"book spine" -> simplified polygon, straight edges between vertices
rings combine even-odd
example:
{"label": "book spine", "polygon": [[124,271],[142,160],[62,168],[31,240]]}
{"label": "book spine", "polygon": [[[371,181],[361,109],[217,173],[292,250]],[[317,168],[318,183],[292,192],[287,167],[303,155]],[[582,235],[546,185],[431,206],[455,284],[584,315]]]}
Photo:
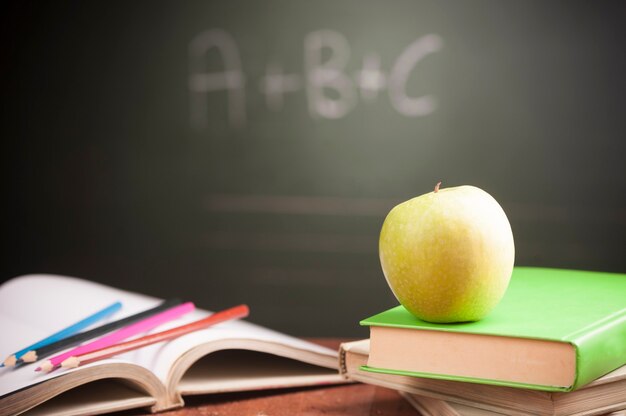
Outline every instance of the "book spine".
{"label": "book spine", "polygon": [[577,359],[576,379],[572,389],[573,390],[586,384],[612,371],[626,363],[626,308],[611,317],[613,319],[601,321],[601,324],[594,326],[584,333],[578,335],[575,339],[569,340],[576,348]]}

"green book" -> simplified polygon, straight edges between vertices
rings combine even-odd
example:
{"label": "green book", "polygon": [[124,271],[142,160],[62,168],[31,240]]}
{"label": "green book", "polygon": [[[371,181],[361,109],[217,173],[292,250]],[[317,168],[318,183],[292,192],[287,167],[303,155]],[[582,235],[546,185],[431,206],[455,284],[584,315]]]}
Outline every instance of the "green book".
{"label": "green book", "polygon": [[486,317],[480,321],[454,324],[437,324],[418,320],[401,305],[361,321],[361,325],[370,326],[371,347],[368,365],[361,367],[366,371],[517,387],[548,391],[571,391],[586,384],[626,363],[626,275],[622,274],[537,268],[515,268],[507,292],[499,305]]}

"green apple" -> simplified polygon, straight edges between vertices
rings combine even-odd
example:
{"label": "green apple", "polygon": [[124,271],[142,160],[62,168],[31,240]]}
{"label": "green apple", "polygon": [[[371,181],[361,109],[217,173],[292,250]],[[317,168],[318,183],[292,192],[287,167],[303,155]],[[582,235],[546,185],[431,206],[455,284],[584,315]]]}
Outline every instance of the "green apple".
{"label": "green apple", "polygon": [[507,289],[514,263],[514,242],[511,227],[504,211],[495,199],[485,191],[473,186],[463,186],[441,189],[438,183],[434,191],[403,202],[392,209],[387,216],[382,227],[379,244],[379,254],[384,275],[395,296],[404,307],[418,318],[431,322],[445,323],[475,321],[484,317],[498,304]]}

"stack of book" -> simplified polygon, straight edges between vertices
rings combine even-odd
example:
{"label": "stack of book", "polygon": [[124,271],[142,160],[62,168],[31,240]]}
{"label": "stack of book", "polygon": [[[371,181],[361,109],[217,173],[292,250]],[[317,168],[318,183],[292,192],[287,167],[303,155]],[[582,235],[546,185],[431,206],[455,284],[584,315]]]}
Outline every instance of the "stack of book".
{"label": "stack of book", "polygon": [[506,295],[496,309],[482,321],[453,324],[436,324],[420,321],[400,306],[368,318],[360,323],[370,327],[370,339],[342,344],[340,351],[340,372],[347,379],[399,390],[424,415],[591,415],[626,414],[626,275],[618,274],[533,268],[516,268]]}

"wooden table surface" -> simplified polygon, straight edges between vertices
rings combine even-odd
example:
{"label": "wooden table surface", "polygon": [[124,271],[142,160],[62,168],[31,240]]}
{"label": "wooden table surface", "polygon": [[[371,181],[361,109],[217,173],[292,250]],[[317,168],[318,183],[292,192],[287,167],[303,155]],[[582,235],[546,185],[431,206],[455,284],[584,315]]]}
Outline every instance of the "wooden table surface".
{"label": "wooden table surface", "polygon": [[[415,416],[420,414],[395,391],[359,383],[333,386],[300,388],[238,393],[206,395],[185,398],[185,408],[158,414],[162,416],[228,416],[232,415],[251,416],[292,416],[301,415],[310,416],[323,415],[327,416],[338,415],[355,416],[359,415],[382,416]],[[334,339],[313,339],[312,341],[336,349],[342,340]],[[116,413],[115,416],[137,416],[150,414],[135,411]]]}

